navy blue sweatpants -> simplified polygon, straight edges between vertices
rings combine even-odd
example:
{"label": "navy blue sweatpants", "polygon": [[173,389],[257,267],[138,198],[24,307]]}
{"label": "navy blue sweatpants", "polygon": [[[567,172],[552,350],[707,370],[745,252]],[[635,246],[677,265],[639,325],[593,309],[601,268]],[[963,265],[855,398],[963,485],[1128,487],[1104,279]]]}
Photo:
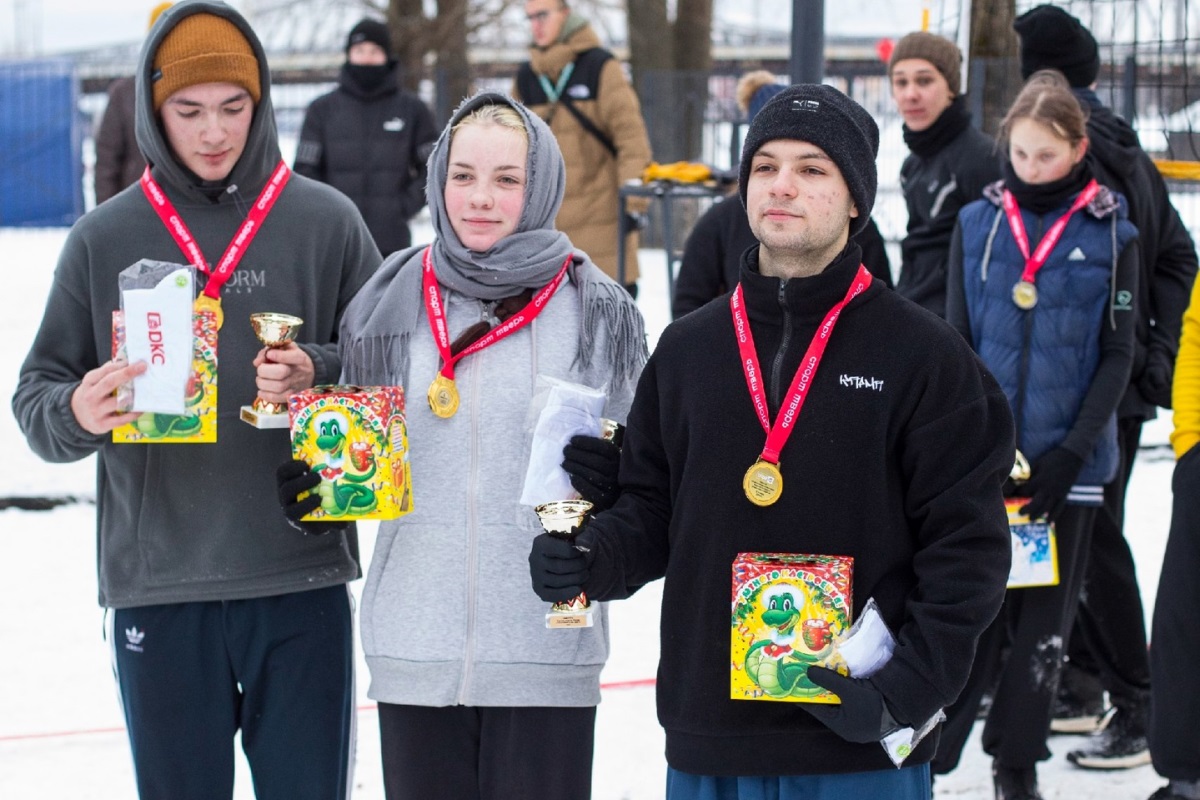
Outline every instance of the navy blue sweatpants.
{"label": "navy blue sweatpants", "polygon": [[349,797],[354,737],[353,646],[351,600],[346,586],[255,599],[159,605],[115,610],[111,616],[114,665],[131,744],[140,800],[219,800],[232,797],[234,774],[234,736],[239,729],[258,800],[343,800]]}

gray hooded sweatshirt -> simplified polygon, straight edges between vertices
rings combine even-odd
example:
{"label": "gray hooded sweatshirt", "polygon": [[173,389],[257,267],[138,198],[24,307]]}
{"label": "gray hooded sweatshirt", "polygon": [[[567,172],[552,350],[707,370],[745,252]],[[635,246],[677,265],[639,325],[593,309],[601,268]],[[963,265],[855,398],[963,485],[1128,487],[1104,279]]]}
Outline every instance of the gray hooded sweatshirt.
{"label": "gray hooded sweatshirt", "polygon": [[[86,215],[71,229],[59,259],[43,320],[23,367],[12,403],[15,416],[33,451],[50,462],[70,462],[98,452],[97,492],[99,599],[102,606],[118,608],[157,604],[262,597],[343,584],[360,575],[354,532],[308,537],[289,527],[278,507],[274,474],[278,465],[291,457],[287,430],[258,430],[239,420],[239,407],[256,397],[254,358],[260,346],[247,319],[252,312],[276,310],[303,318],[298,341],[314,362],[316,383],[337,381],[341,366],[334,343],[342,310],[379,265],[381,258],[357,210],[344,196],[324,185],[293,174],[221,295],[225,317],[218,344],[218,441],[213,444],[113,444],[110,435],[94,436],[79,427],[69,403],[84,374],[111,358],[111,312],[119,307],[118,273],[143,258],[182,263],[187,260],[136,183]],[[143,47],[137,75],[137,139],[157,180],[191,231],[210,264],[217,262],[281,158],[269,92],[270,78],[262,46],[244,19],[227,4],[205,0],[185,0],[165,12]],[[153,56],[165,35],[185,17],[205,12],[234,21],[252,46],[259,62],[262,92],[243,153],[216,201],[199,190],[198,179],[173,158],[153,110],[150,86]]]}
{"label": "gray hooded sweatshirt", "polygon": [[519,504],[537,416],[535,396],[547,377],[607,391],[606,417],[624,421],[646,354],[642,320],[631,298],[553,227],[565,184],[562,156],[547,126],[510,98],[488,93],[468,100],[454,114],[446,130],[482,104],[509,104],[523,117],[529,136],[525,200],[518,229],[482,254],[468,252],[455,235],[442,195],[447,179],[450,136],[444,131],[430,158],[427,196],[437,238],[431,250],[451,340],[473,323],[494,313],[487,299],[546,284],[567,255],[573,261],[567,279],[529,326],[457,362],[454,373],[462,405],[448,420],[435,417],[424,396],[441,365],[424,306],[421,285],[423,247],[392,254],[346,312],[340,343],[347,382],[405,384],[414,510],[407,516],[381,524],[363,593],[362,642],[371,677],[369,696],[385,703],[428,706],[591,706],[599,702],[599,675],[608,654],[608,624],[604,607],[596,603],[594,627],[548,630],[544,624],[549,605],[533,594],[527,558],[541,527],[532,507]]}

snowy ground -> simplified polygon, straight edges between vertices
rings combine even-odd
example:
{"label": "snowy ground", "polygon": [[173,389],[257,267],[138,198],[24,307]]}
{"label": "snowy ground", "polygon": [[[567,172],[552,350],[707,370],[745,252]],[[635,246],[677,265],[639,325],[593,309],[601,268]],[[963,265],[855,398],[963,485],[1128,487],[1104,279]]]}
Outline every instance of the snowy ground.
{"label": "snowy ground", "polygon": [[[94,507],[77,503],[46,512],[0,510],[0,798],[16,800],[125,800],[135,796],[130,759],[102,632],[102,611],[96,606]],[[598,715],[594,791],[595,800],[653,800],[664,796],[663,736],[655,718],[652,681],[656,671],[659,592],[657,583],[627,602],[613,604],[613,653],[603,675],[605,687]],[[0,449],[0,497],[48,494],[94,496],[93,459],[70,465],[46,465],[29,452],[11,416],[9,403],[18,369],[35,331],[65,231],[0,230],[0,253],[8,269],[9,300],[0,321]],[[1142,443],[1160,446],[1143,452],[1133,476],[1128,510],[1130,538],[1133,542],[1148,613],[1154,597],[1169,520],[1171,461],[1166,448],[1169,422],[1163,418],[1148,427]],[[1056,756],[1039,769],[1046,800],[1143,800],[1162,782],[1149,767],[1110,774],[1080,771],[1067,763],[1062,755],[1084,743],[1080,737],[1056,737],[1051,744]],[[360,665],[356,798],[375,800],[383,797],[376,714],[366,695],[366,669]],[[988,763],[974,739],[956,773],[938,781],[936,797],[975,800],[992,798]],[[645,250],[640,303],[654,337],[669,320],[662,252]],[[253,797],[244,764],[239,764],[236,798]],[[363,525],[363,553],[371,553],[375,530]]]}

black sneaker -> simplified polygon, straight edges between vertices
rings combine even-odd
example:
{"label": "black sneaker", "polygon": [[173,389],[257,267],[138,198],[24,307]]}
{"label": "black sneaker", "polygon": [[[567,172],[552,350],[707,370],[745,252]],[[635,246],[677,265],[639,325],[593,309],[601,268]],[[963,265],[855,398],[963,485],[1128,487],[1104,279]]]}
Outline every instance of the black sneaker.
{"label": "black sneaker", "polygon": [[1110,770],[1127,769],[1151,763],[1148,745],[1145,715],[1135,710],[1115,708],[1110,716],[1110,720],[1101,732],[1092,737],[1092,742],[1088,747],[1067,753],[1067,760],[1084,769]]}
{"label": "black sneaker", "polygon": [[1003,766],[999,762],[993,761],[992,769],[995,793],[995,800],[1044,800],[1038,789],[1036,771],[1035,767],[1019,768],[1011,768]]}
{"label": "black sneaker", "polygon": [[1051,734],[1090,734],[1100,732],[1108,722],[1111,707],[1107,707],[1103,693],[1085,697],[1060,687],[1056,697],[1055,706],[1050,728]]}

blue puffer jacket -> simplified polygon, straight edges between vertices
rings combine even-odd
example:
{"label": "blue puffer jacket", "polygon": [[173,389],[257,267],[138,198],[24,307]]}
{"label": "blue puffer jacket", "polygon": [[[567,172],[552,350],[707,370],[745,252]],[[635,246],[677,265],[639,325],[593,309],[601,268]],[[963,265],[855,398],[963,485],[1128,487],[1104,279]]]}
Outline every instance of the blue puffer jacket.
{"label": "blue puffer jacket", "polygon": [[[1119,255],[1137,231],[1128,220],[1125,198],[1105,188],[1082,210],[1073,215],[1056,246],[1036,276],[1037,306],[1025,312],[1014,304],[1011,289],[1020,279],[1025,261],[1009,228],[1000,199],[1000,182],[986,189],[984,198],[963,207],[959,217],[963,240],[963,280],[972,340],[978,353],[998,379],[1010,401],[1017,424],[1019,450],[1032,461],[1064,441],[1075,422],[1100,360],[1100,326],[1116,324],[1109,309],[1118,304],[1114,280]],[[1115,413],[1098,439],[1075,484],[1100,485],[1108,482],[1116,471],[1118,455]],[[1069,203],[1044,215],[1020,211],[1033,249],[1048,228],[1069,209]]]}

